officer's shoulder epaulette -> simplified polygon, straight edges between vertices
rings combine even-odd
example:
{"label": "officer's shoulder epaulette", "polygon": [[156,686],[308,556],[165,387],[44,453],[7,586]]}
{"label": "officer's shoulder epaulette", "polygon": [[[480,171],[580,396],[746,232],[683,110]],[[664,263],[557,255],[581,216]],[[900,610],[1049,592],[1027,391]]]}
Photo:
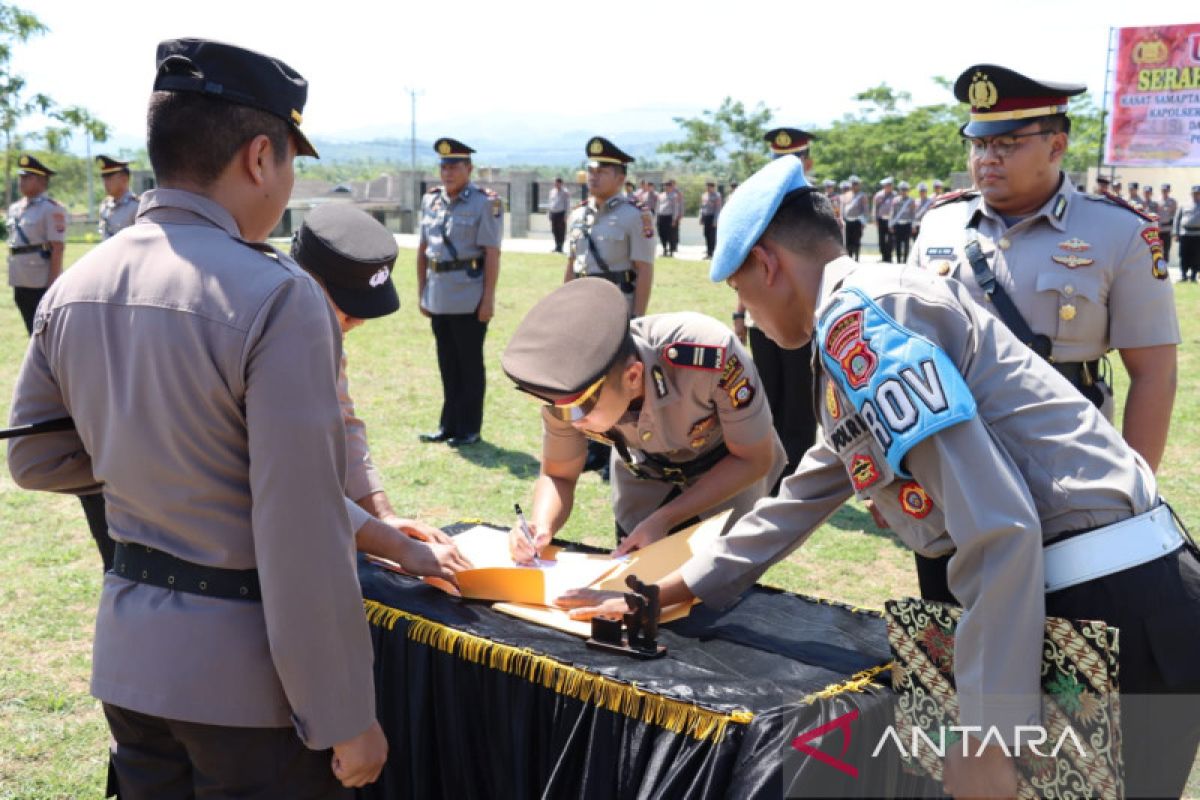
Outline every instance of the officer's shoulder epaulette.
{"label": "officer's shoulder epaulette", "polygon": [[708,345],[691,342],[675,341],[662,347],[661,352],[665,361],[677,367],[710,371],[720,371],[724,369],[725,355],[725,346]]}
{"label": "officer's shoulder epaulette", "polygon": [[1110,194],[1080,193],[1089,200],[1104,202],[1123,208],[1149,222],[1158,223],[1158,218],[1132,205],[1122,198],[1118,196]]}
{"label": "officer's shoulder epaulette", "polygon": [[931,210],[938,208],[951,203],[973,199],[979,196],[979,192],[974,190],[959,190],[959,191],[948,193],[936,199],[930,207]]}
{"label": "officer's shoulder epaulette", "polygon": [[427,189],[426,194],[432,194],[436,193],[440,191],[442,187],[439,185],[437,186],[433,186]]}

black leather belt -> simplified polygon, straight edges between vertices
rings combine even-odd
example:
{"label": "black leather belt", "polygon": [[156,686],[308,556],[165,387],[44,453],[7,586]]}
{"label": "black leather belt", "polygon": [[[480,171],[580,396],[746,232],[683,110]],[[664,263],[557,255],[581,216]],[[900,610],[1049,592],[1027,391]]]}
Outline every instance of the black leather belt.
{"label": "black leather belt", "polygon": [[445,261],[441,261],[434,259],[429,259],[428,263],[431,269],[435,272],[441,273],[477,269],[482,269],[483,265],[483,258],[478,259]]}
{"label": "black leather belt", "polygon": [[1055,369],[1076,387],[1080,388],[1092,386],[1099,378],[1100,359],[1078,362],[1051,362]]}
{"label": "black leather belt", "polygon": [[116,543],[111,573],[129,580],[192,594],[218,598],[260,602],[262,598],[257,569],[239,570],[198,565],[146,546]]}
{"label": "black leather belt", "polygon": [[26,245],[14,247],[10,247],[10,254],[15,255],[20,255],[30,253],[48,251],[49,249],[48,245],[34,244]]}
{"label": "black leather belt", "polygon": [[626,286],[630,287],[630,291],[636,282],[636,272],[632,270],[621,270],[619,271],[613,271],[594,273],[589,273],[586,277],[594,277],[603,279],[613,283],[624,290]]}
{"label": "black leather belt", "polygon": [[628,457],[629,453],[624,447],[618,447],[618,453],[624,466],[637,478],[647,480],[658,480],[682,486],[706,472],[730,452],[723,441],[714,449],[688,462],[672,463],[643,452],[645,462],[635,463]]}

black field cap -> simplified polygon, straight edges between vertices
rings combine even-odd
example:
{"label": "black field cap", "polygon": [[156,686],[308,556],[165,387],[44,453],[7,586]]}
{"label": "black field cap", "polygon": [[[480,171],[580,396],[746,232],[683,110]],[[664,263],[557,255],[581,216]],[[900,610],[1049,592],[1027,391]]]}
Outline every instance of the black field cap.
{"label": "black field cap", "polygon": [[100,168],[100,174],[104,176],[121,172],[129,174],[129,162],[117,160],[105,155],[100,155],[95,159]]}
{"label": "black field cap", "polygon": [[623,151],[609,140],[600,136],[594,136],[588,142],[586,148],[589,166],[597,166],[603,164],[630,164],[636,160]]}
{"label": "black field cap", "polygon": [[1102,175],[1098,175],[1096,179],[1097,183],[1104,186],[1110,185],[1111,182],[1109,177]]}
{"label": "black field cap", "polygon": [[434,142],[434,149],[444,164],[471,158],[471,154],[476,152],[473,148],[455,139],[443,136]]}
{"label": "black field cap", "polygon": [[35,157],[27,154],[21,154],[18,161],[19,174],[29,174],[40,175],[48,177],[56,174],[56,172],[43,164]]}
{"label": "black field cap", "polygon": [[1037,81],[1005,67],[988,64],[978,64],[970,67],[959,76],[954,85],[954,95],[958,101],[970,104],[970,120],[962,131],[962,136],[975,137],[1002,135],[1018,129],[1036,119],[1067,113],[1068,97],[1082,94],[1086,89],[1086,85]]}
{"label": "black field cap", "polygon": [[256,108],[278,117],[289,123],[295,136],[299,155],[318,157],[316,150],[299,129],[309,84],[302,76],[281,60],[228,44],[195,38],[162,41],[158,46],[156,61],[157,67],[153,90],[197,92],[238,104]]}
{"label": "black field cap", "polygon": [[798,153],[808,148],[811,141],[818,139],[815,135],[797,128],[789,127],[783,127],[770,130],[765,134],[764,139],[769,145],[774,157]]}
{"label": "black field cap", "polygon": [[391,271],[398,254],[398,247],[392,234],[380,223],[365,212],[347,203],[332,202],[314,207],[293,237],[292,257],[304,268],[322,279],[332,300],[343,313],[359,319],[371,319],[391,314],[399,308],[400,302],[391,278]]}
{"label": "black field cap", "polygon": [[580,278],[566,283],[539,301],[522,320],[501,357],[502,370],[522,389],[549,401],[561,401],[586,390],[608,372],[629,332],[628,309],[624,295],[616,285],[601,278]]}

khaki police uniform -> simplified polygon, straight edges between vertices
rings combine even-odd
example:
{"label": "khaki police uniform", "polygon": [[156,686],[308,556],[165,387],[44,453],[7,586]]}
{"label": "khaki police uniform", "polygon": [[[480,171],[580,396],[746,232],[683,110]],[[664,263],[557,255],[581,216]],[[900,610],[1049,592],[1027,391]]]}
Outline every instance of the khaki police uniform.
{"label": "khaki police uniform", "polygon": [[1181,341],[1172,288],[1167,276],[1156,223],[1105,196],[1080,193],[1064,175],[1059,190],[1035,213],[1011,226],[973,192],[949,196],[926,214],[911,262],[962,282],[977,302],[994,312],[964,253],[967,223],[975,223],[982,253],[994,274],[1034,333],[1045,335],[1052,341],[1051,359],[1112,419],[1112,390],[1099,374],[1097,362],[1110,350],[1176,344]]}
{"label": "khaki police uniform", "polygon": [[[16,387],[11,422],[21,424],[70,415],[78,431],[18,439],[9,445],[9,467],[24,488],[79,493],[103,485],[110,529],[116,541],[150,547],[192,564],[231,570],[257,569],[262,602],[209,597],[143,583],[110,572],[105,578],[96,625],[91,691],[105,703],[167,719],[240,727],[293,727],[309,748],[324,749],[365,731],[375,718],[372,653],[355,572],[353,533],[366,516],[344,497],[347,452],[336,387],[340,346],[338,328],[319,286],[285,255],[243,241],[230,213],[205,197],[163,188],[143,197],[140,222],[116,246],[97,248],[78,262],[50,291],[35,322],[34,337]],[[184,252],[205,254],[202,263],[180,256]]]}
{"label": "khaki police uniform", "polygon": [[872,200],[872,207],[876,222],[878,241],[881,257],[884,262],[891,262],[893,255],[892,235],[889,226],[892,206],[897,196],[891,188],[891,178],[885,178],[885,187],[876,192]]}
{"label": "khaki police uniform", "polygon": [[28,331],[31,329],[34,312],[50,282],[51,243],[65,243],[66,229],[66,211],[64,207],[44,193],[31,198],[22,197],[9,207],[7,220],[9,243],[8,273],[9,284],[14,290],[14,297]]}
{"label": "khaki police uniform", "polygon": [[476,314],[484,293],[485,247],[500,248],[503,231],[503,206],[499,196],[470,182],[452,199],[441,186],[432,189],[423,197],[419,239],[424,245],[427,262],[425,286],[420,305],[431,314],[443,387],[443,403],[440,418],[440,432],[445,438],[468,439],[477,437],[481,430],[486,382],[483,349],[488,323],[479,321]]}
{"label": "khaki police uniform", "polygon": [[623,291],[632,314],[635,296],[634,287],[637,277],[634,271],[634,262],[653,264],[655,256],[655,235],[650,211],[630,202],[622,195],[618,194],[599,204],[592,197],[574,209],[568,221],[569,239],[569,253],[575,277],[589,276],[603,278],[616,284]]}
{"label": "khaki police uniform", "polygon": [[[626,534],[633,531],[641,521],[693,483],[726,454],[725,443],[754,444],[769,435],[774,439],[775,460],[769,472],[738,494],[704,512],[703,518],[733,508],[726,530],[768,492],[781,474],[785,460],[783,448],[772,428],[772,418],[752,358],[726,327],[710,318],[692,311],[651,315],[632,320],[631,327],[639,358],[645,366],[645,393],[641,408],[627,413],[602,439],[614,445],[611,470],[612,502],[619,529]],[[550,461],[569,461],[583,457],[588,442],[584,434],[570,424],[543,411],[543,458]]]}
{"label": "khaki police uniform", "polygon": [[[889,229],[893,242],[893,250],[895,258],[898,263],[903,263],[907,261],[917,207],[916,200],[905,193],[897,193],[892,202],[889,219]],[[902,188],[906,188],[906,184],[902,184]]]}
{"label": "khaki police uniform", "polygon": [[868,221],[869,198],[859,187],[852,190],[849,197],[843,204],[843,218],[845,226],[845,235],[847,252],[851,258],[858,260],[860,256],[863,231]]}
{"label": "khaki police uniform", "polygon": [[664,256],[672,256],[675,252],[677,245],[675,230],[678,218],[682,215],[682,198],[678,192],[671,190],[665,190],[658,195],[656,208],[658,236],[662,243]]}
{"label": "khaki police uniform", "polygon": [[[1200,566],[1187,546],[1130,569],[1047,594],[1043,589],[1044,545],[1071,533],[1110,525],[1150,511],[1160,502],[1153,472],[1110,425],[1052,367],[1025,347],[999,320],[984,312],[964,286],[908,267],[865,271],[845,256],[824,267],[814,346],[820,349],[821,437],[775,498],[764,500],[727,535],[683,566],[683,581],[702,601],[720,608],[730,604],[772,565],[791,553],[852,494],[873,501],[897,536],[913,550],[931,556],[951,553],[949,583],[965,612],[957,632],[955,670],[960,723],[1011,732],[1016,725],[1039,724],[1041,713],[1039,681],[1045,615],[1104,620],[1121,627],[1121,678],[1123,691],[1193,692],[1200,683],[1200,649],[1186,633],[1200,623]],[[1133,783],[1162,778],[1183,787],[1200,734],[1194,715],[1169,731],[1158,721],[1125,719],[1138,733],[1124,738],[1127,778]]]}
{"label": "khaki police uniform", "polygon": [[[1169,265],[1171,257],[1171,248],[1179,210],[1179,205],[1174,197],[1166,196],[1158,203],[1159,207],[1158,212],[1161,238],[1163,242],[1164,257]],[[1169,191],[1169,184],[1162,187]]]}
{"label": "khaki police uniform", "polygon": [[137,213],[138,205],[138,196],[127,190],[121,198],[106,196],[99,206],[99,232],[103,240],[110,238],[123,229],[133,224]]}
{"label": "khaki police uniform", "polygon": [[[1179,242],[1181,271],[1183,280],[1188,280],[1195,282],[1200,274],[1200,202],[1194,202],[1187,206],[1180,208],[1177,214],[1175,225],[1175,232]],[[1193,199],[1194,201],[1196,187],[1193,187]]]}
{"label": "khaki police uniform", "polygon": [[570,192],[565,186],[556,185],[550,189],[547,206],[547,210],[555,243],[554,252],[562,253],[566,231],[566,218],[570,208]]}

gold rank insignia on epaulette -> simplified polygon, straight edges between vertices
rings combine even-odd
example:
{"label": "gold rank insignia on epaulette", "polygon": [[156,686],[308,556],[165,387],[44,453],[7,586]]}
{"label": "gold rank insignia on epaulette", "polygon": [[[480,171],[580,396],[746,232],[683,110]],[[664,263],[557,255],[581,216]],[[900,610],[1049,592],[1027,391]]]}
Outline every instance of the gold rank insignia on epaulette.
{"label": "gold rank insignia on epaulette", "polygon": [[665,360],[677,367],[710,371],[723,371],[725,359],[724,354],[726,349],[722,346],[717,346],[683,342],[674,342],[664,347],[662,351]]}

